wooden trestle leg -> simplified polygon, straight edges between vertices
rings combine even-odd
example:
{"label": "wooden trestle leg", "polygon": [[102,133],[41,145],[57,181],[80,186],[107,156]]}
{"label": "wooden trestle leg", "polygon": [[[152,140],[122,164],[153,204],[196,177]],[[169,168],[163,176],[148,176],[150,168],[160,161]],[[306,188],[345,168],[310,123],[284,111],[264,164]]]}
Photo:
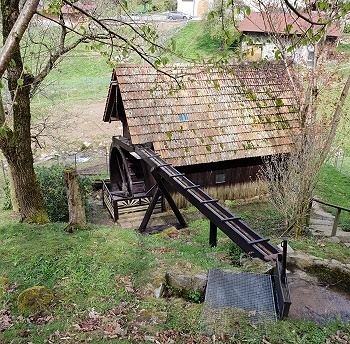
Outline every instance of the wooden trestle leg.
{"label": "wooden trestle leg", "polygon": [[151,171],[152,174],[157,183],[157,185],[160,190],[161,191],[168,202],[181,227],[182,228],[188,227],[187,226],[187,224],[179,210],[176,205],[173,199],[162,181],[161,178],[157,172],[156,169],[152,168]]}
{"label": "wooden trestle leg", "polygon": [[210,222],[210,226],[209,243],[210,247],[216,247],[217,245],[217,226],[212,222]]}
{"label": "wooden trestle leg", "polygon": [[153,196],[151,201],[147,209],[144,217],[139,227],[138,231],[140,232],[144,232],[146,228],[157,202],[158,199],[161,194],[161,192],[158,186],[156,186],[156,189]]}

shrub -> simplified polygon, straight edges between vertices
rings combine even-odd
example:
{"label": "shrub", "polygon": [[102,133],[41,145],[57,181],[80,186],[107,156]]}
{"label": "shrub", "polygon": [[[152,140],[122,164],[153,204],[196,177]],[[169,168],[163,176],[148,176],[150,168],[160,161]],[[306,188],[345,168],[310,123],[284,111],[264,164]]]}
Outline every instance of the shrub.
{"label": "shrub", "polygon": [[346,26],[344,28],[343,33],[347,34],[350,33],[350,23],[346,24]]}
{"label": "shrub", "polygon": [[[63,221],[67,221],[69,217],[67,199],[64,178],[64,170],[68,167],[60,164],[57,164],[50,167],[38,166],[36,168],[36,172],[44,198],[49,218],[51,222]],[[89,209],[87,199],[87,192],[91,186],[90,179],[79,177],[79,182],[83,198],[84,198],[85,208],[86,212],[89,212]]]}
{"label": "shrub", "polygon": [[232,261],[232,265],[235,266],[240,266],[240,258],[242,253],[244,253],[244,252],[236,243],[232,242],[230,242],[229,247],[229,253],[228,255],[229,257]]}
{"label": "shrub", "polygon": [[176,11],[177,7],[177,1],[175,0],[165,0],[164,3],[164,10],[169,11]]}

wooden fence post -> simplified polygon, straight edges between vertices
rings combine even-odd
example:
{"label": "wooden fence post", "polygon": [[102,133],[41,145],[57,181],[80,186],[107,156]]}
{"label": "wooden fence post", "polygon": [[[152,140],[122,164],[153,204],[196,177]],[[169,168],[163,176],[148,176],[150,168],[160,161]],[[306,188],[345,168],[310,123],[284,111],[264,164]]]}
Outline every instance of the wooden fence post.
{"label": "wooden fence post", "polygon": [[337,209],[333,225],[331,236],[336,236],[337,229],[339,222],[341,210],[342,209],[338,208]]}

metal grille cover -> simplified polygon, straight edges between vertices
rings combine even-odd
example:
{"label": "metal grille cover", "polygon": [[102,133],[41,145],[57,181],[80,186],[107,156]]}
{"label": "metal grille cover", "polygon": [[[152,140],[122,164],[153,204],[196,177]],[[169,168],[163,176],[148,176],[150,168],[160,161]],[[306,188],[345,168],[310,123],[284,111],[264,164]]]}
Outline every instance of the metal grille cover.
{"label": "metal grille cover", "polygon": [[217,269],[210,269],[209,271],[204,306],[204,310],[202,316],[202,332],[211,334],[217,332],[229,332],[233,330],[232,326],[235,321],[235,317],[241,320],[244,316],[248,321],[258,322],[263,321],[276,321],[276,314],[271,275],[257,274],[246,272],[239,273]]}

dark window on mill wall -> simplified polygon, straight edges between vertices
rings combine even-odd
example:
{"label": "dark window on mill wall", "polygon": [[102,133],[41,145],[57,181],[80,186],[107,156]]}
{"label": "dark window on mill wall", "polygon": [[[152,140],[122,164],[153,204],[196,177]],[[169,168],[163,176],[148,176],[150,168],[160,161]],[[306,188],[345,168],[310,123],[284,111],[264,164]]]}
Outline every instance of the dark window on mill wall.
{"label": "dark window on mill wall", "polygon": [[217,184],[225,183],[225,173],[219,173],[217,174],[216,175],[215,180],[216,184]]}

